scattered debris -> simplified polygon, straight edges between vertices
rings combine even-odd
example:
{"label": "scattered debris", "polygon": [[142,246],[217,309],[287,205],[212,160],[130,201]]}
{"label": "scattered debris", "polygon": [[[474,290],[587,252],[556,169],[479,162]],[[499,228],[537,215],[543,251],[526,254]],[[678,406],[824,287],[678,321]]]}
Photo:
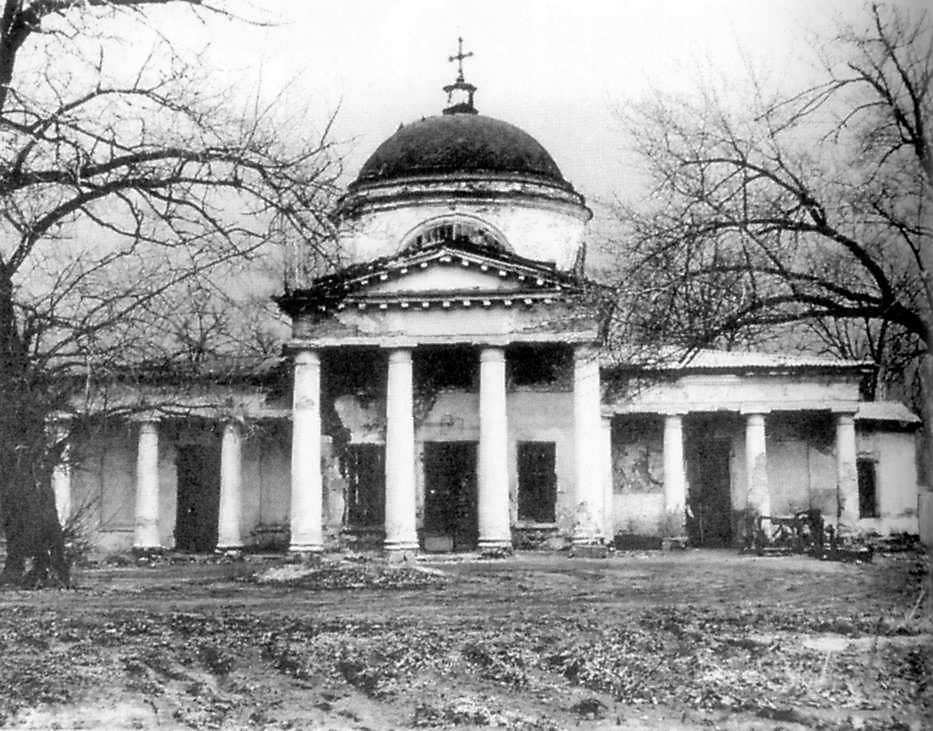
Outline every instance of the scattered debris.
{"label": "scattered debris", "polygon": [[298,588],[317,590],[362,589],[413,589],[436,588],[446,585],[448,580],[444,573],[427,567],[415,566],[402,566],[385,563],[373,563],[367,564],[338,562],[312,566],[304,564],[288,564],[272,567],[249,576],[247,580],[262,584],[275,584]]}

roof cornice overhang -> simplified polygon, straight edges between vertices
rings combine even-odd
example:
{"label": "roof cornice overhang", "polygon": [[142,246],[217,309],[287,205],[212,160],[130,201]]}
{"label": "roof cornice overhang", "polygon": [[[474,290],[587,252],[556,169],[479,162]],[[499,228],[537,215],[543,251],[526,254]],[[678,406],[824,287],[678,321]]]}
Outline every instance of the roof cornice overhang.
{"label": "roof cornice overhang", "polygon": [[499,174],[460,174],[403,178],[385,182],[351,184],[347,192],[338,202],[334,214],[338,220],[351,220],[366,213],[388,210],[413,204],[445,203],[453,199],[467,203],[474,202],[479,204],[498,201],[519,205],[550,208],[577,218],[585,223],[592,218],[593,213],[586,205],[584,197],[575,191],[569,183],[562,185],[531,176]]}
{"label": "roof cornice overhang", "polygon": [[628,364],[624,365],[604,365],[600,368],[603,373],[630,377],[669,378],[697,375],[765,376],[772,377],[826,374],[844,374],[861,376],[870,375],[877,369],[873,363],[840,362],[839,364],[809,364],[778,366],[723,366],[719,367],[699,366],[669,366]]}

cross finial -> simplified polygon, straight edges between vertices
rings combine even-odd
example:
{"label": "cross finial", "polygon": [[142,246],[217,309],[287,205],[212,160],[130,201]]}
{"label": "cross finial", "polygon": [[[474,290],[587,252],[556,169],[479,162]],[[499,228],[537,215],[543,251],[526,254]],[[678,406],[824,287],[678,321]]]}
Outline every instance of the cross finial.
{"label": "cross finial", "polygon": [[449,62],[458,61],[458,71],[457,82],[464,82],[463,69],[463,60],[473,56],[473,52],[463,53],[463,41],[462,37],[458,37],[458,53],[455,55],[449,56]]}
{"label": "cross finial", "polygon": [[[473,56],[473,52],[463,53],[463,38],[458,36],[458,52],[448,57],[449,62],[458,61],[458,74],[455,82],[444,87],[444,90],[447,94],[449,106],[443,110],[445,114],[476,114],[477,112],[473,104],[473,99],[476,87],[465,81],[463,73],[463,60]],[[454,101],[454,92],[458,92],[459,100]]]}

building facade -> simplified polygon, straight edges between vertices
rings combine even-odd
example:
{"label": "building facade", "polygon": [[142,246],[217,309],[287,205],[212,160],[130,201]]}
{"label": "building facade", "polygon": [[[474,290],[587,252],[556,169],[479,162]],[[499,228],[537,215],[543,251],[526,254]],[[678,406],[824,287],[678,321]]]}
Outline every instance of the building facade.
{"label": "building facade", "polygon": [[461,76],[447,91],[464,98],[437,115],[401,127],[371,154],[335,211],[343,269],[277,298],[292,322],[285,375],[193,394],[183,414],[167,418],[150,415],[73,436],[75,458],[54,475],[61,515],[87,505],[102,549],[226,550],[277,544],[302,553],[337,547],[380,547],[395,554],[604,543],[620,535],[686,537],[693,545],[734,545],[749,515],[781,515],[814,508],[846,531],[917,532],[917,479],[913,437],[920,420],[900,404],[859,402],[859,383],[871,367],[863,363],[749,353],[661,354],[650,368],[621,364],[600,349],[600,311],[582,269],[582,246],[590,211],[542,145],[516,126],[476,113],[473,92]]}

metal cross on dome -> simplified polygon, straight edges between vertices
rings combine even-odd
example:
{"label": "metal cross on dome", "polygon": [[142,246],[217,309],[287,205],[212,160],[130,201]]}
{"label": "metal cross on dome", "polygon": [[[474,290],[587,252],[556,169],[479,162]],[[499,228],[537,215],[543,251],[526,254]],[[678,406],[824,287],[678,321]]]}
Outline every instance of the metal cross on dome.
{"label": "metal cross on dome", "polygon": [[[458,74],[454,83],[442,88],[446,91],[449,106],[443,110],[443,114],[478,114],[473,104],[474,94],[477,88],[473,85],[465,81],[463,73],[463,60],[473,56],[473,52],[463,53],[463,38],[458,36],[458,53],[448,57],[449,62],[458,61]],[[453,103],[453,95],[455,91],[465,92],[467,98]]]}
{"label": "metal cross on dome", "polygon": [[462,37],[458,37],[458,53],[448,57],[449,62],[458,61],[458,71],[457,82],[464,82],[463,69],[463,60],[473,56],[473,52],[463,53],[463,41]]}

